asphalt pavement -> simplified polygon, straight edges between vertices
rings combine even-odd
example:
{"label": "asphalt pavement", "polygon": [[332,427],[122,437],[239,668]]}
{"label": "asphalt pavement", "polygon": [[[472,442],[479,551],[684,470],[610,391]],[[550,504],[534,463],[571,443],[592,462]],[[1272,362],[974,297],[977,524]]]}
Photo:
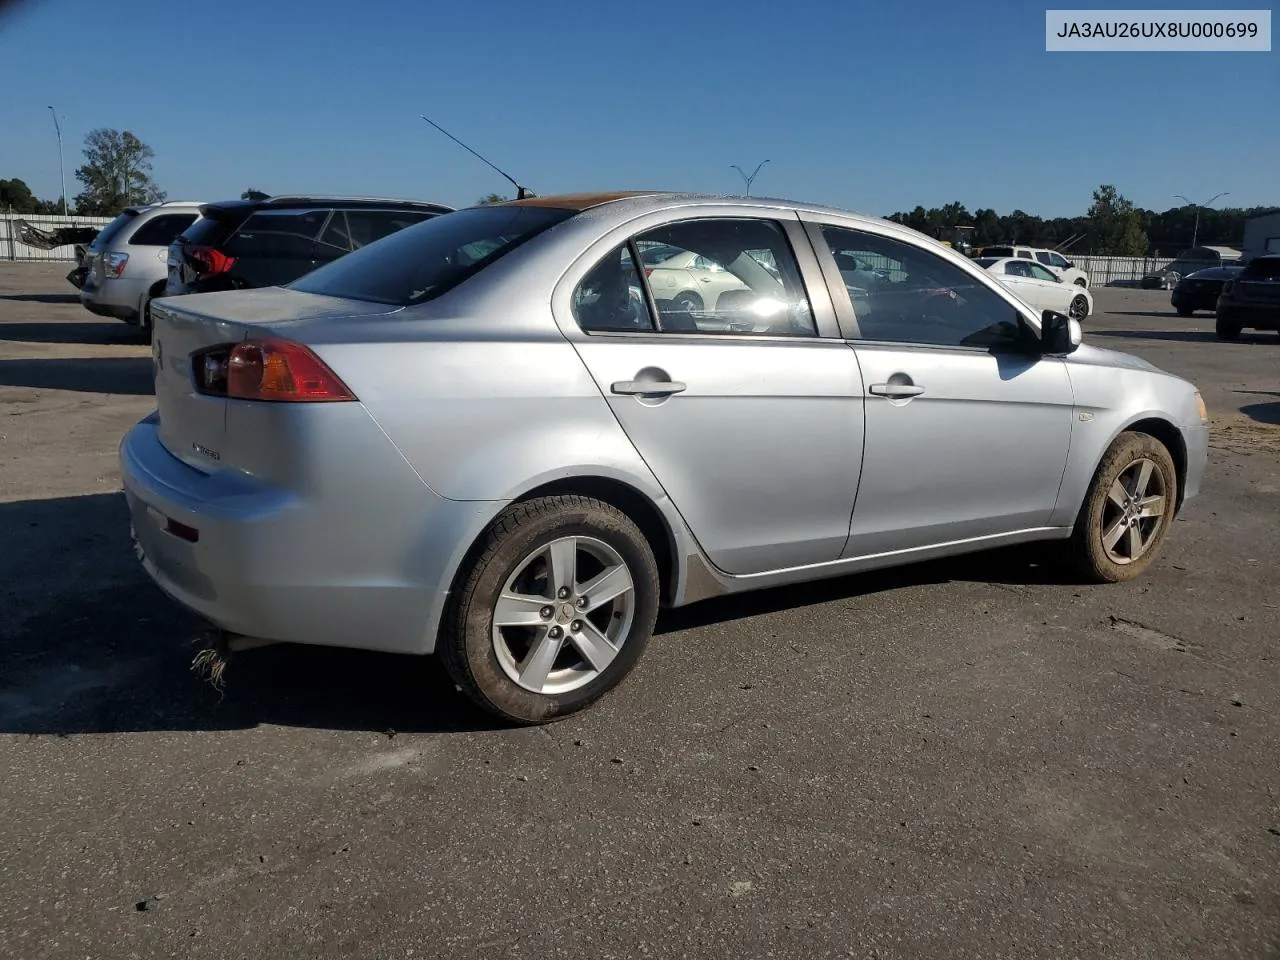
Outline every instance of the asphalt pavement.
{"label": "asphalt pavement", "polygon": [[149,352],[125,325],[88,316],[57,265],[0,264],[0,958],[609,957],[1146,958],[1280,958],[1280,595],[1280,336],[1215,342],[1210,315],[1178,319],[1163,292],[1099,288],[1088,340],[1141,355],[1200,384],[1215,421],[1203,495],[1186,507],[1152,570],[1133,584],[1085,587],[1062,580],[1025,550],[986,555],[699,604],[667,615],[634,676],[589,712],[537,730],[500,728],[456,693],[431,659],[279,646],[236,655],[220,693],[188,669],[203,627],[160,594],[134,560],[114,456],[121,433],[152,409]]}

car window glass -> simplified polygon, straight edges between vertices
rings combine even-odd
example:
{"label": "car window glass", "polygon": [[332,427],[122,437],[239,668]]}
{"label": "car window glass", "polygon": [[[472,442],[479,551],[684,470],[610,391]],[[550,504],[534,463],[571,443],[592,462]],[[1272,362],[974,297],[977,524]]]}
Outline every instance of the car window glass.
{"label": "car window glass", "polygon": [[336,257],[350,251],[352,247],[346,214],[342,210],[338,210],[333,213],[317,243],[319,256]]}
{"label": "car window glass", "polygon": [[296,210],[267,209],[256,212],[234,232],[225,245],[224,252],[233,257],[311,259],[315,251],[314,243],[332,212],[328,209]]}
{"label": "car window glass", "polygon": [[850,292],[861,339],[947,346],[1004,347],[1023,342],[1017,310],[979,278],[937,254],[904,241],[843,227],[825,226],[821,230],[831,251],[864,250],[879,256],[883,262],[892,266],[872,284]]}
{"label": "car window glass", "polygon": [[1031,274],[1034,278],[1050,282],[1059,282],[1059,278],[1051,271],[1037,263],[1030,263],[1026,265],[1030,268]]}
{"label": "car window glass", "polygon": [[1019,258],[1032,259],[1031,251],[1019,249],[1017,255]]}
{"label": "car window glass", "polygon": [[167,246],[195,222],[196,214],[173,214],[157,216],[138,227],[127,241],[130,246]]}
{"label": "car window glass", "polygon": [[431,214],[418,211],[384,211],[348,210],[345,215],[353,248],[359,248],[405,228],[430,218]]}
{"label": "car window glass", "polygon": [[[772,221],[749,219],[711,219],[685,221],[664,226],[636,238],[639,249],[674,248],[677,252],[645,267],[646,281],[657,307],[660,327],[664,332],[776,336],[816,336],[816,327],[797,264],[782,228]],[[698,263],[713,263],[719,270],[698,269]]]}
{"label": "car window glass", "polygon": [[1020,277],[1031,277],[1030,265],[1024,261],[1018,260],[1012,260],[1005,265],[1005,274]]}
{"label": "car window glass", "polygon": [[1049,253],[1044,251],[1038,251],[1035,256],[1038,261],[1045,264],[1048,264],[1052,262]]}
{"label": "car window glass", "polygon": [[572,296],[572,310],[576,321],[583,330],[589,332],[632,332],[653,331],[655,327],[628,246],[624,244],[612,251],[597,264],[577,286]]}
{"label": "car window glass", "polygon": [[1050,262],[1052,266],[1064,269],[1068,267],[1068,261],[1058,253],[1050,253]]}
{"label": "car window glass", "polygon": [[100,231],[90,245],[90,249],[104,249],[120,232],[125,226],[138,216],[137,210],[126,210],[117,216]]}

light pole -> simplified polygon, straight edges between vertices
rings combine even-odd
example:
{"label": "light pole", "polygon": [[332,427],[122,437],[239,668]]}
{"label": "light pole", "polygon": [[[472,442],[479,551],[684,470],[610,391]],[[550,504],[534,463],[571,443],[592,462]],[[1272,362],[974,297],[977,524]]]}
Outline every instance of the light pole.
{"label": "light pole", "polygon": [[751,187],[762,167],[770,161],[764,159],[749,176],[744,172],[742,168],[735,164],[729,165],[734,169],[742,176],[746,186],[746,196],[750,195]]}
{"label": "light pole", "polygon": [[1206,207],[1221,197],[1229,195],[1229,192],[1223,192],[1218,194],[1201,204],[1195,203],[1183,195],[1173,195],[1178,199],[1183,199],[1187,205],[1195,207],[1196,211],[1195,224],[1193,230],[1193,235],[1192,248],[1197,245],[1199,221],[1201,208]]}
{"label": "light pole", "polygon": [[67,203],[65,177],[65,170],[63,158],[63,145],[59,122],[54,108],[51,104],[48,108],[54,120],[58,143],[61,185],[63,217],[67,216]]}

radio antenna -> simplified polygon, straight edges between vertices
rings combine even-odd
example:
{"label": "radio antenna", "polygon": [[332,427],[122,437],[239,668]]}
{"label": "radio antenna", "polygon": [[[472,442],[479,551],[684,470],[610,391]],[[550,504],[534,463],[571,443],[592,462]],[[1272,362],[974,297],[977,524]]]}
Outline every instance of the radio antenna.
{"label": "radio antenna", "polygon": [[494,170],[507,180],[517,189],[517,200],[537,197],[532,191],[518,183],[514,178],[499,168],[493,163],[436,123],[425,115],[419,115],[423,120]]}

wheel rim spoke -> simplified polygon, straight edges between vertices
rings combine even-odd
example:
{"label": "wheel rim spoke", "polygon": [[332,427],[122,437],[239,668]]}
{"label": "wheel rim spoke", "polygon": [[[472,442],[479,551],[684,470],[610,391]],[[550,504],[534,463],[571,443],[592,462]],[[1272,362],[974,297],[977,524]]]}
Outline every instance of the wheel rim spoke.
{"label": "wheel rim spoke", "polygon": [[616,565],[605,570],[588,582],[580,587],[579,594],[587,599],[587,603],[582,612],[588,613],[632,590],[633,584],[629,570],[623,565]]}
{"label": "wheel rim spoke", "polygon": [[495,607],[493,620],[495,627],[542,626],[545,621],[541,614],[542,608],[548,604],[547,598],[515,594],[508,592],[501,595]]}
{"label": "wheel rim spoke", "polygon": [[1103,537],[1103,545],[1108,551],[1113,550],[1125,532],[1127,527],[1123,519],[1118,519],[1109,530],[1107,530]]}
{"label": "wheel rim spoke", "polygon": [[589,621],[584,620],[580,631],[570,636],[571,642],[593,669],[602,673],[615,657],[618,651],[603,633]]}
{"label": "wheel rim spoke", "polygon": [[1139,503],[1140,516],[1143,518],[1154,518],[1163,516],[1165,508],[1165,501],[1163,496],[1156,495],[1144,498]]}
{"label": "wheel rim spoke", "polygon": [[1137,559],[1143,551],[1144,543],[1140,527],[1136,522],[1128,527],[1128,547],[1130,559]]}
{"label": "wheel rim spoke", "polygon": [[566,538],[550,543],[547,553],[548,577],[554,594],[564,589],[574,592],[576,587],[576,572],[578,543],[576,538]]}
{"label": "wheel rim spoke", "polygon": [[1128,493],[1121,481],[1117,478],[1113,483],[1109,489],[1108,496],[1112,503],[1123,510],[1128,497]]}
{"label": "wheel rim spoke", "polygon": [[1141,463],[1136,483],[1134,489],[1134,496],[1138,498],[1142,498],[1146,496],[1147,492],[1155,466],[1153,462],[1149,460],[1143,460]]}
{"label": "wheel rim spoke", "polygon": [[551,637],[548,630],[541,630],[526,659],[520,666],[520,682],[528,688],[540,692],[546,684],[548,676],[560,650],[561,641]]}

